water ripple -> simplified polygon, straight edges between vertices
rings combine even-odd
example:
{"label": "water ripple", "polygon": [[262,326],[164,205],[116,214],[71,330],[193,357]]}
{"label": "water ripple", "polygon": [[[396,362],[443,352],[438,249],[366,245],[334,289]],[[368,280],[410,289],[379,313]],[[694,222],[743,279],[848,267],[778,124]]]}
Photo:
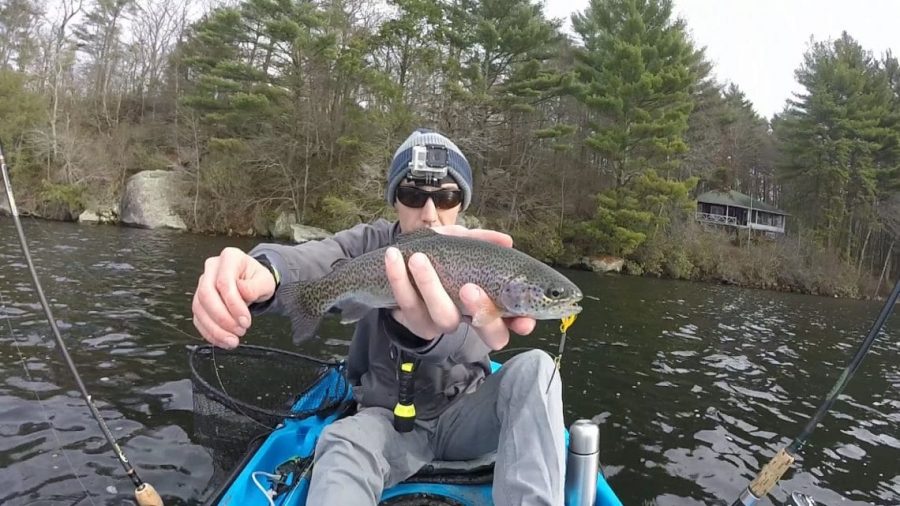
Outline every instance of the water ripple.
{"label": "water ripple", "polygon": [[[690,505],[730,503],[777,450],[788,444],[819,406],[878,312],[878,304],[718,286],[566,271],[585,293],[584,311],[571,331],[570,349],[562,363],[566,421],[594,416],[601,427],[601,464],[625,504]],[[205,258],[229,246],[250,249],[252,241],[113,227],[86,227],[28,220],[25,226],[41,278],[76,364],[116,438],[146,480],[154,484],[170,504],[200,504],[213,488],[220,473],[204,440],[194,432],[193,401],[186,347],[199,341],[190,319],[190,300]],[[60,358],[14,241],[0,242],[0,467],[0,504],[129,504],[131,487],[76,390],[74,382]],[[813,435],[792,470],[772,493],[771,503],[784,504],[794,489],[812,495],[820,505],[900,504],[900,334],[890,325],[837,403]],[[328,358],[344,356],[352,328],[333,324],[323,328],[323,339],[294,348],[282,318],[257,318],[245,341]],[[531,336],[515,336],[513,345],[556,351],[559,325],[543,321]],[[267,371],[246,370],[246,380],[265,384]],[[0,218],[0,238],[12,237],[10,223]]]}

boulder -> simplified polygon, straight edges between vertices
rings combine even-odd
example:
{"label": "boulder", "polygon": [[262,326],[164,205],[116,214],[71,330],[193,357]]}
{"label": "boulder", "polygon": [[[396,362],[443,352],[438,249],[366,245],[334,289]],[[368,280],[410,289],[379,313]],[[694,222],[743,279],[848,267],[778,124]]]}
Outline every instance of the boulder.
{"label": "boulder", "polygon": [[118,223],[119,219],[119,213],[117,208],[113,207],[108,207],[102,208],[97,213],[100,219],[100,223],[106,223],[113,224]]}
{"label": "boulder", "polygon": [[80,223],[103,224],[114,224],[118,222],[118,211],[112,206],[98,207],[94,206],[87,209],[79,215],[77,221]]}
{"label": "boulder", "polygon": [[294,213],[281,212],[277,217],[274,223],[269,228],[269,235],[274,238],[281,239],[291,239],[293,236],[292,226],[298,223]]}
{"label": "boulder", "polygon": [[170,228],[180,230],[186,230],[186,226],[182,219],[175,213],[174,208],[181,187],[180,180],[181,176],[175,172],[163,170],[151,170],[141,172],[131,177],[127,182],[121,205],[121,222],[128,225],[145,228]]}
{"label": "boulder", "polygon": [[0,216],[11,216],[11,210],[8,202],[6,192],[4,188],[0,193]]}
{"label": "boulder", "polygon": [[291,225],[292,234],[290,239],[296,243],[301,243],[309,241],[325,239],[334,235],[326,230],[320,228],[297,224]]}
{"label": "boulder", "polygon": [[582,263],[587,266],[591,271],[604,273],[612,271],[615,272],[621,272],[625,262],[624,258],[606,255],[596,256],[586,257],[582,259]]}
{"label": "boulder", "polygon": [[84,210],[79,216],[77,220],[80,223],[85,223],[100,224],[101,220],[99,215],[93,211],[89,210]]}
{"label": "boulder", "polygon": [[251,229],[251,235],[260,236],[269,236],[269,225],[266,218],[264,214],[258,213],[254,213],[253,218]]}
{"label": "boulder", "polygon": [[484,228],[483,222],[477,216],[461,213],[458,217],[457,224],[461,225],[469,229],[473,229]]}

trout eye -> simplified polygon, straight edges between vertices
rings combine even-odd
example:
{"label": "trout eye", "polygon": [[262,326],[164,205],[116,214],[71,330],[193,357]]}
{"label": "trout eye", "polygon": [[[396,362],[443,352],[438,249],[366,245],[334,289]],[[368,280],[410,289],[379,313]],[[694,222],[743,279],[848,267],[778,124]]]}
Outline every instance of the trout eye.
{"label": "trout eye", "polygon": [[556,299],[562,297],[565,293],[565,289],[561,288],[557,288],[555,287],[550,289],[549,294],[550,298]]}

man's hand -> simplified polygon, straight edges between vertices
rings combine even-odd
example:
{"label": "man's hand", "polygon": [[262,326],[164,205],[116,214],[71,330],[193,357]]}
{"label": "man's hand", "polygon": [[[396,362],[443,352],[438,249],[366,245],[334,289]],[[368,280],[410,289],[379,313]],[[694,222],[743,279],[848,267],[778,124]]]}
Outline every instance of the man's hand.
{"label": "man's hand", "polygon": [[192,305],[193,321],[200,334],[210,343],[223,348],[235,348],[251,324],[251,316],[247,304],[268,300],[273,296],[275,289],[275,280],[271,272],[256,260],[237,248],[225,248],[219,256],[207,258],[204,273],[200,276]]}
{"label": "man's hand", "polygon": [[[385,256],[386,272],[399,308],[393,311],[394,318],[419,337],[430,340],[457,329],[464,318],[442,285],[427,256],[421,253],[414,253],[408,261],[409,276],[401,254],[396,248],[388,248]],[[537,322],[533,318],[517,317],[505,319],[495,319],[473,327],[484,342],[493,350],[500,350],[508,344],[511,331],[523,336],[532,332]],[[436,232],[446,234],[488,241],[504,247],[512,247],[512,239],[508,234],[482,229],[468,229],[457,225],[433,227]],[[479,308],[494,304],[482,288],[470,283],[461,287],[459,295],[469,314],[476,314]]]}

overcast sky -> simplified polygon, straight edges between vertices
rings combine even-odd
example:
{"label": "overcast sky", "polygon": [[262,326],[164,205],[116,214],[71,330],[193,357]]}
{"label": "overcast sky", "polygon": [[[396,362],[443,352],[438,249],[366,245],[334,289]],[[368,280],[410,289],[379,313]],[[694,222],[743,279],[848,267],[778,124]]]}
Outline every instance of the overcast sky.
{"label": "overcast sky", "polygon": [[[733,82],[743,90],[759,114],[768,118],[781,111],[793,92],[801,90],[794,79],[794,70],[800,66],[811,36],[817,41],[835,39],[844,29],[865,48],[879,57],[888,49],[900,57],[900,0],[675,0],[675,13],[686,20],[694,42],[707,50],[707,57],[714,63],[714,71],[719,82]],[[571,28],[569,18],[572,13],[583,11],[589,0],[545,0],[545,11],[548,17],[566,18],[565,26]]]}

